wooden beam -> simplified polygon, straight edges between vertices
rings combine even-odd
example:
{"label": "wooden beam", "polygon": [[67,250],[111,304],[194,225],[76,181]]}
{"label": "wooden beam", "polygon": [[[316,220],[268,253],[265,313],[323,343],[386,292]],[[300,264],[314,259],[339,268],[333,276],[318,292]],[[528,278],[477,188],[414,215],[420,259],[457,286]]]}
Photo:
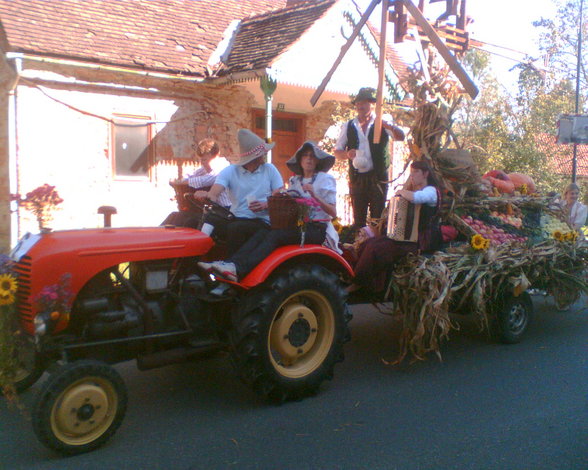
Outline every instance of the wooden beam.
{"label": "wooden beam", "polygon": [[427,35],[463,86],[472,99],[476,97],[479,91],[475,84],[468,75],[459,62],[449,50],[421,12],[412,2],[412,0],[402,0],[410,13],[421,28]]}
{"label": "wooden beam", "polygon": [[349,49],[362,28],[375,8],[380,2],[382,0],[372,0],[372,1],[344,46],[342,47],[339,55],[331,68],[311,98],[310,102],[313,107],[319,99],[341,61]]}
{"label": "wooden beam", "polygon": [[379,144],[382,127],[382,114],[383,96],[385,76],[385,71],[387,60],[386,56],[387,42],[388,5],[388,0],[382,0],[382,13],[381,20],[380,43],[380,55],[378,65],[378,85],[376,97],[376,116],[374,124],[374,135],[373,140],[374,144]]}

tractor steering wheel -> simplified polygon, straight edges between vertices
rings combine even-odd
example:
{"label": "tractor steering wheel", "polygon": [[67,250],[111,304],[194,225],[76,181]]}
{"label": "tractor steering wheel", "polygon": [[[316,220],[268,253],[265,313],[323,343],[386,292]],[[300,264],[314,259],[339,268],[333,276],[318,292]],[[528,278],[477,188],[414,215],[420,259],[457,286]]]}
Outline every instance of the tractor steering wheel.
{"label": "tractor steering wheel", "polygon": [[210,213],[228,221],[233,220],[235,217],[233,213],[228,209],[221,205],[207,198],[195,198],[193,194],[185,194],[185,198],[189,205],[196,209],[205,213]]}

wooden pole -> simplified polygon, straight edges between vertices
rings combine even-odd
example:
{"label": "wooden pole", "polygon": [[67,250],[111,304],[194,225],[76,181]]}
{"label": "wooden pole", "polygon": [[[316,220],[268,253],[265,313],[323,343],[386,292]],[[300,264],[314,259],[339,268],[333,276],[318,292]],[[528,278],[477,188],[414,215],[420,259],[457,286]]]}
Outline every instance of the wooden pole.
{"label": "wooden pole", "polygon": [[380,54],[378,66],[378,85],[376,99],[376,116],[374,124],[374,136],[373,140],[374,144],[379,144],[382,127],[382,112],[383,98],[385,75],[385,71],[387,60],[386,56],[387,44],[388,3],[388,0],[382,0],[382,12],[380,38]]}
{"label": "wooden pole", "polygon": [[453,55],[443,42],[434,29],[429,23],[418,8],[412,2],[412,0],[402,0],[410,14],[412,15],[416,22],[422,29],[429,38],[431,42],[437,49],[455,75],[464,87],[465,91],[474,99],[477,95],[479,91],[475,84],[468,75],[459,62]]}
{"label": "wooden pole", "polygon": [[341,49],[340,54],[327,74],[311,98],[310,102],[313,107],[319,99],[341,61],[366,22],[374,9],[381,0],[373,0],[367,9],[344,46]]}

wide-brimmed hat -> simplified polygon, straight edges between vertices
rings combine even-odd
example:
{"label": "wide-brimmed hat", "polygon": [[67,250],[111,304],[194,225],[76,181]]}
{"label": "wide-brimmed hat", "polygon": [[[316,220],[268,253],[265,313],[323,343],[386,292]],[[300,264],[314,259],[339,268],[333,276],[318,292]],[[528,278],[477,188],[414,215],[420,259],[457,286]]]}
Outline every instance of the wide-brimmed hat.
{"label": "wide-brimmed hat", "polygon": [[302,167],[300,165],[300,159],[302,152],[310,148],[313,152],[314,156],[318,159],[316,170],[317,172],[321,171],[326,172],[335,164],[335,157],[320,149],[316,143],[311,141],[306,141],[296,152],[294,156],[286,162],[289,169],[295,174],[300,175],[303,173]]}
{"label": "wide-brimmed hat", "polygon": [[375,88],[369,87],[362,87],[358,92],[352,99],[353,104],[360,101],[368,101],[374,103],[377,101],[376,96],[377,92]]}
{"label": "wide-brimmed hat", "polygon": [[274,147],[275,143],[267,143],[261,138],[248,129],[240,129],[237,134],[240,150],[240,154],[232,158],[231,160],[234,164],[242,166],[260,157],[264,156]]}

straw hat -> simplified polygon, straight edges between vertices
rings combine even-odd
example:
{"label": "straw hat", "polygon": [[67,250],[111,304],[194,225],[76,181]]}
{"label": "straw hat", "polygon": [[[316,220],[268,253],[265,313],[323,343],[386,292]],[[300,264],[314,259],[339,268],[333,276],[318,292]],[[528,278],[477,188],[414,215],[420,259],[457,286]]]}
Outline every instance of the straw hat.
{"label": "straw hat", "polygon": [[234,164],[242,166],[260,157],[264,156],[274,147],[275,143],[267,143],[262,139],[251,131],[247,129],[240,129],[238,132],[238,139],[240,150],[240,154],[231,159]]}
{"label": "straw hat", "polygon": [[303,171],[300,165],[300,158],[302,153],[309,148],[312,150],[314,155],[318,160],[316,168],[316,173],[321,171],[326,172],[335,164],[335,157],[320,149],[316,143],[311,141],[307,141],[296,151],[295,155],[286,162],[289,169],[294,173],[298,175],[302,175]]}

